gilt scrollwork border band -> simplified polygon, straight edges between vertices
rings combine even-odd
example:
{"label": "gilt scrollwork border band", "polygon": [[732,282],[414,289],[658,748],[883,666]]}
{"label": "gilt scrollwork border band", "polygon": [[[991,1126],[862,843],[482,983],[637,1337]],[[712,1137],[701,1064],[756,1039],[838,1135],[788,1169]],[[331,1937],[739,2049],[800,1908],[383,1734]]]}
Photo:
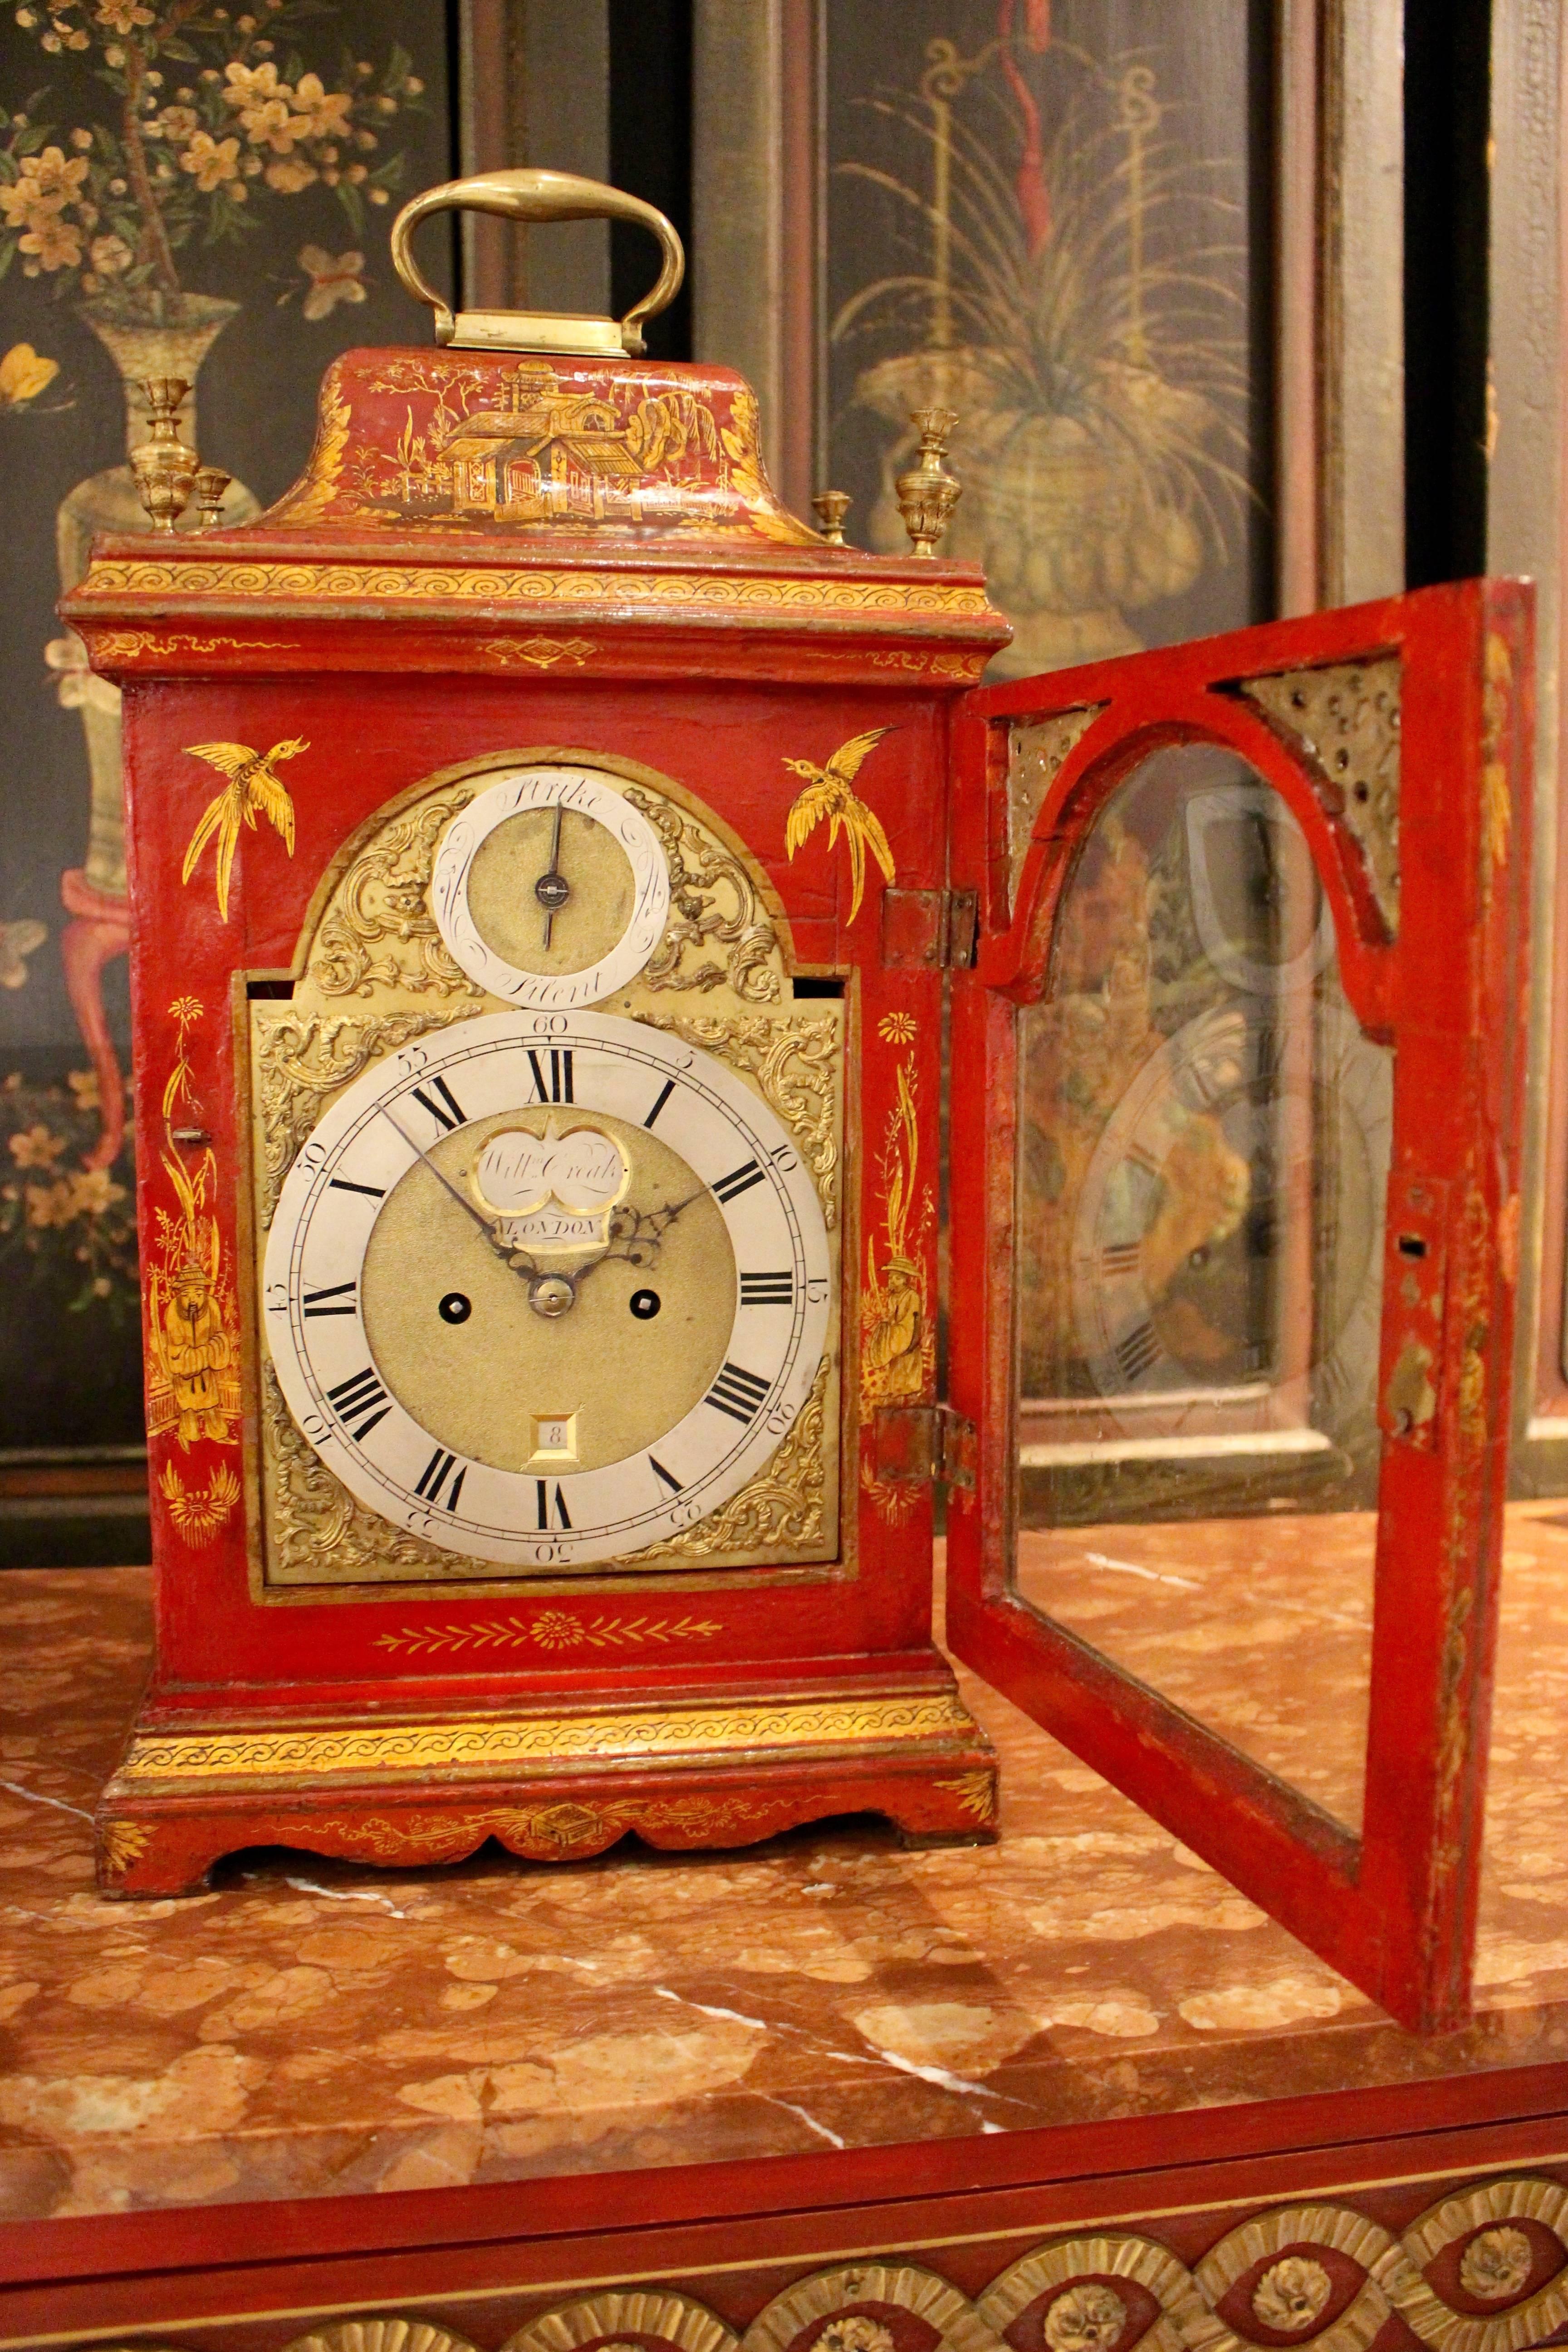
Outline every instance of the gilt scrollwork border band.
{"label": "gilt scrollwork border band", "polygon": [[535,1770],[621,1758],[657,1759],[720,1750],[742,1753],[973,1738],[973,1725],[955,1696],[942,1693],[904,1697],[714,1706],[478,1721],[214,1734],[196,1732],[143,1735],[133,1742],[119,1777],[139,1783],[266,1778],[382,1777],[453,1769],[482,1772],[524,1765]]}
{"label": "gilt scrollwork border band", "polygon": [[[906,2312],[936,2336],[935,2352],[1007,2352],[1007,2330],[1042,2304],[1041,2336],[1052,2352],[1258,2352],[1286,2337],[1320,2352],[1367,2346],[1394,2313],[1429,2352],[1521,2352],[1568,2324],[1568,2187],[1538,2175],[1492,2179],[1447,2192],[1398,2235],[1346,2201],[1320,2199],[1262,2210],[1237,2223],[1192,2268],[1143,2231],[1104,2229],[1047,2242],[1010,2263],[973,2300],[932,2267],[881,2254],[806,2273],[775,2294],[742,2333],[698,2298],[655,2284],[579,2293],[530,2317],[497,2346],[480,2346],[413,2313],[366,2313],[295,2336],[283,2352],[577,2352],[593,2344],[611,2352],[894,2352],[896,2336],[879,2315]],[[1425,2275],[1438,2257],[1465,2243],[1464,2285],[1472,2301],[1512,2298],[1494,2314],[1478,2314],[1451,2305]],[[1559,2241],[1560,2266],[1531,2293],[1510,2241],[1530,2247],[1515,2222],[1536,2224]],[[1249,2300],[1259,2335],[1239,2334],[1217,2310],[1263,2263]],[[1321,2292],[1327,2274],[1313,2252],[1361,2268],[1363,2280],[1348,2301]],[[1117,2282],[1144,2290],[1157,2308],[1134,2336],[1131,2311]],[[1470,2255],[1499,2241],[1516,2266],[1472,2264]],[[1278,2273],[1289,2273],[1298,2294],[1293,2307],[1268,2292]]]}
{"label": "gilt scrollwork border band", "polygon": [[273,606],[295,598],[313,602],[423,602],[493,607],[545,604],[687,612],[887,616],[904,614],[952,621],[993,621],[995,615],[983,588],[965,584],[889,580],[856,581],[716,572],[560,572],[521,568],[332,564],[300,562],[214,562],[139,559],[100,562],[83,590],[83,619],[93,619],[87,602],[130,593],[192,598],[265,599]]}

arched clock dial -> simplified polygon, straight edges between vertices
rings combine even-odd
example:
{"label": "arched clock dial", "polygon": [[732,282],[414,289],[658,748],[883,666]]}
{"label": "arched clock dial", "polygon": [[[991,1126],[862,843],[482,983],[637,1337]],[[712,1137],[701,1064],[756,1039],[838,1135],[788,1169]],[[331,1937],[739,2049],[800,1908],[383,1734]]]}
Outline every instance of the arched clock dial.
{"label": "arched clock dial", "polygon": [[568,1009],[595,1003],[626,984],[647,962],[662,938],[668,917],[669,887],[666,855],[653,827],[601,771],[573,765],[542,764],[507,772],[488,786],[448,825],[437,850],[430,882],[430,908],[445,942],[465,973],[496,997],[533,1009]]}
{"label": "arched clock dial", "polygon": [[1289,1055],[1279,1008],[1260,1001],[1214,1009],[1184,1025],[1144,1065],[1109,1119],[1086,1171],[1073,1231],[1072,1294],[1077,1338],[1095,1389],[1110,1401],[1279,1380],[1282,1370],[1281,1281],[1290,1221],[1311,1222],[1310,1383],[1314,1418],[1332,1423],[1357,1408],[1375,1374],[1380,1322],[1384,1200],[1391,1135],[1392,1074],[1389,1057],[1337,1005],[1317,1005],[1309,1055]]}
{"label": "arched clock dial", "polygon": [[282,1186],[266,1255],[264,1318],[279,1383],[298,1427],[360,1501],[444,1549],[530,1570],[579,1567],[644,1549],[691,1527],[730,1498],[771,1456],[809,1397],[828,1334],[830,1254],[816,1188],[783,1125],[731,1071],[705,1053],[618,1016],[588,1013],[484,1015],[377,1063],[337,1099],[298,1156]]}

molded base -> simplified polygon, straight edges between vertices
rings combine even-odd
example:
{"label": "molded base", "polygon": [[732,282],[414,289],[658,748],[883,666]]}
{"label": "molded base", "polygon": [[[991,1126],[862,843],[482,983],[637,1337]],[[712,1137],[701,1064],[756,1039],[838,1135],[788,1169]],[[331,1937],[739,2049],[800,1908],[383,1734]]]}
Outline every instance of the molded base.
{"label": "molded base", "polygon": [[530,1861],[580,1860],[601,1853],[632,1832],[660,1850],[745,1846],[806,1822],[850,1812],[881,1811],[910,1843],[991,1842],[996,1835],[995,1755],[952,1689],[905,1684],[807,1696],[753,1697],[717,1704],[710,1694],[626,1708],[393,1719],[325,1715],[195,1724],[142,1718],[95,1820],[99,1885],[105,1895],[163,1896],[199,1891],[218,1858],[248,1846],[279,1844],[390,1867],[457,1862],[491,1838]]}

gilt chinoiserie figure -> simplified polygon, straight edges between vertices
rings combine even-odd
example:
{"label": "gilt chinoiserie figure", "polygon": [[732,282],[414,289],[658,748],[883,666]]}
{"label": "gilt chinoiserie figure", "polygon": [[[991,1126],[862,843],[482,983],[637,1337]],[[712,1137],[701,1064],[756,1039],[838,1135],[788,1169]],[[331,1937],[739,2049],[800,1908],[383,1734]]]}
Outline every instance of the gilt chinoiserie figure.
{"label": "gilt chinoiserie figure", "polygon": [[[942,460],[949,413],[921,412],[921,459],[899,483],[914,551],[872,558],[844,543],[842,497],[820,496],[821,533],[783,510],[763,472],[753,394],[728,370],[648,362],[640,322],[679,282],[679,244],[660,215],[594,184],[517,171],[431,191],[395,226],[397,267],[436,310],[436,348],[353,352],[329,368],[304,477],[254,524],[100,543],[63,611],[124,701],[157,1650],[153,1678],[98,1817],[100,1885],[115,1895],[188,1891],[237,1848],[278,1843],[374,1864],[442,1864],[492,1840],[537,1862],[597,1854],[630,1832],[658,1847],[742,1845],[803,1822],[872,1810],[917,1842],[996,1834],[994,1761],[931,1637],[935,1489],[945,1486],[953,1648],[1409,2023],[1453,2021],[1468,1998],[1499,1551],[1518,1210],[1531,690],[1530,593],[1477,582],[997,687],[981,681],[1008,632],[977,571],[934,552],[959,489]],[[1341,1812],[1237,1722],[1197,1723],[1181,1704],[1181,1636],[1161,1649],[1159,1596],[1284,1546],[1310,1590],[1337,1546],[1363,1547],[1370,1659],[1363,1775]],[[411,234],[454,203],[543,222],[598,210],[652,228],[663,255],[654,291],[622,321],[451,312],[420,278]],[[1113,1601],[1073,1584],[1083,1565],[1143,1580],[1142,1650],[1116,1650]],[[166,384],[160,506],[204,478]],[[1187,1520],[1194,1557],[1178,1575],[1137,1565],[1146,1526]],[[940,1390],[937,1229],[944,1186],[952,1284]],[[939,1122],[947,1015],[952,1036],[947,1160]]]}

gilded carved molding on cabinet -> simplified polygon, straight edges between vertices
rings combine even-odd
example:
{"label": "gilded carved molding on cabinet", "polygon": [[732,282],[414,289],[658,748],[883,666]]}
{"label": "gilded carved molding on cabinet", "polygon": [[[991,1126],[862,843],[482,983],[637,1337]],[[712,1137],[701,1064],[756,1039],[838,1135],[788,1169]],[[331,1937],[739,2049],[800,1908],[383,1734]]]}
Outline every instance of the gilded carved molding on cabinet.
{"label": "gilded carved molding on cabinet", "polygon": [[[1239,2221],[1194,2271],[1148,2234],[1120,2231],[1048,2242],[1008,2265],[973,2302],[933,2269],[886,2254],[805,2274],[777,2293],[740,2336],[698,2298],[658,2287],[609,2288],[567,2300],[531,2318],[488,2352],[577,2352],[595,2342],[610,2352],[630,2341],[654,2352],[885,2352],[879,2337],[894,2335],[873,2312],[902,2311],[923,2323],[942,2352],[1006,2352],[1006,2330],[1042,2302],[1041,2336],[1052,2352],[1103,2352],[1127,2331],[1127,2301],[1110,2282],[1124,2280],[1147,2291],[1159,2309],[1125,2352],[1258,2352],[1262,2340],[1239,2336],[1215,2315],[1218,2303],[1247,2272],[1274,2256],[1249,2300],[1259,2329],[1328,2352],[1368,2345],[1395,2311],[1429,2352],[1525,2352],[1568,2324],[1568,2242],[1562,2237],[1568,2189],[1542,2177],[1493,2179],[1447,2193],[1398,2237],[1342,2201],[1265,2209]],[[473,2352],[473,2347],[410,2315],[345,2320],[292,2343],[285,2352]],[[518,1831],[550,1837],[589,1840],[621,1809],[562,1805],[518,1814]],[[1489,2302],[1511,2296],[1508,2308],[1480,2317],[1448,2305],[1422,2274],[1442,2252],[1466,2242],[1459,2273],[1466,2294]],[[1318,2288],[1329,2273],[1304,2250],[1318,2247],[1362,2267],[1363,2285],[1327,2326],[1320,2323],[1334,2303]],[[1536,2261],[1521,2221],[1541,2225],[1559,2240],[1560,2266],[1533,2294],[1522,2294]],[[434,1815],[424,1829],[468,1838],[497,1816],[486,1811],[459,1823]],[[395,1837],[418,1825],[365,1824]],[[649,1801],[680,1810],[696,1800]]]}
{"label": "gilded carved molding on cabinet", "polygon": [[1097,2281],[1072,2286],[1052,2302],[1044,2318],[1043,2333],[1050,2352],[1111,2352],[1125,2330],[1128,2315],[1127,2305],[1114,2290]]}
{"label": "gilded carved molding on cabinet", "polygon": [[[813,2274],[784,2290],[754,2319],[742,2338],[742,2352],[785,2352],[816,2323],[830,2321],[848,2305],[889,2305],[907,2311],[935,2333],[944,2352],[1001,2352],[993,2333],[965,2295],[933,2271],[911,2264],[874,2259]],[[813,2346],[822,2341],[824,2330],[819,2326],[812,2337]]]}
{"label": "gilded carved molding on cabinet", "polygon": [[[739,2352],[739,2338],[717,2315],[689,2297],[657,2289],[608,2290],[561,2305],[540,2315],[508,2338],[501,2352],[577,2352],[582,2346],[623,2336],[653,2339],[679,2352]],[[613,2341],[605,2352],[616,2352]]]}
{"label": "gilded carved molding on cabinet", "polygon": [[[650,824],[663,845],[669,876],[670,919],[659,947],[638,977],[638,987],[653,992],[708,992],[725,983],[744,1003],[761,1004],[777,1002],[784,992],[784,966],[777,931],[760,902],[758,891],[742,861],[725,848],[714,835],[660,794],[629,784],[625,796]],[[701,954],[711,944],[727,950],[722,964],[709,956],[695,965],[687,963],[689,953]]]}
{"label": "gilded carved molding on cabinet", "polygon": [[1401,660],[1395,654],[1366,661],[1263,676],[1242,681],[1242,691],[1261,708],[1279,735],[1305,755],[1329,790],[1320,793],[1330,814],[1342,823],[1362,851],[1371,891],[1391,937],[1398,938],[1400,917],[1399,856]]}
{"label": "gilded carved molding on cabinet", "polygon": [[1272,2264],[1259,2278],[1251,2296],[1251,2312],[1259,2324],[1279,2333],[1297,2335],[1310,2329],[1327,2305],[1332,2292],[1332,2283],[1322,2264],[1305,2257],[1291,2254]]}
{"label": "gilded carved molding on cabinet", "polygon": [[1063,764],[1088,729],[1106,707],[1103,703],[1075,708],[1037,719],[1017,721],[1009,728],[1006,792],[1006,831],[1009,867],[1009,908],[1016,904],[1018,884],[1038,813]]}
{"label": "gilded carved molding on cabinet", "polygon": [[556,572],[539,569],[264,562],[201,562],[136,559],[97,562],[79,593],[84,600],[134,594],[197,600],[256,598],[275,605],[294,598],[311,603],[516,604],[632,605],[693,613],[907,617],[956,621],[994,618],[984,589],[957,583],[702,572]]}
{"label": "gilded carved molding on cabinet", "polygon": [[340,2322],[294,2340],[286,2352],[476,2352],[470,2340],[414,2316],[396,2315]]}
{"label": "gilded carved molding on cabinet", "polygon": [[1161,2307],[1141,2341],[1152,2352],[1180,2352],[1215,2329],[1188,2271],[1174,2255],[1152,2242],[1128,2233],[1063,2240],[1023,2257],[1004,2271],[977,2300],[976,2310],[996,2347],[1003,2343],[1007,2328],[1044,2295],[1062,2299],[1087,2279],[1125,2278],[1144,2288]]}
{"label": "gilded carved molding on cabinet", "polygon": [[541,1770],[623,1758],[652,1760],[717,1750],[736,1752],[973,1738],[973,1726],[954,1695],[938,1694],[895,1697],[688,1706],[668,1713],[631,1711],[598,1716],[537,1716],[441,1724],[384,1724],[350,1729],[164,1734],[136,1738],[121,1769],[123,1779],[143,1782],[423,1772],[437,1769],[484,1771],[521,1765]]}
{"label": "gilded carved molding on cabinet", "polygon": [[1485,2230],[1467,2246],[1460,2265],[1460,2283],[1466,2292],[1483,2301],[1499,2301],[1515,2298],[1524,2287],[1533,2267],[1533,2250],[1530,2239],[1518,2228],[1505,2227]]}

